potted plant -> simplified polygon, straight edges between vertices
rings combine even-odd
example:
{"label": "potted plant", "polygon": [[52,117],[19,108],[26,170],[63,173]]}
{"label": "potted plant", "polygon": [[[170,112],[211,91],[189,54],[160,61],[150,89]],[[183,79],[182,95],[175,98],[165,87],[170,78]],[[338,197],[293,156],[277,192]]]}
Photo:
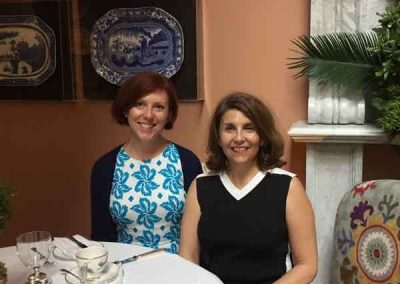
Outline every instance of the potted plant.
{"label": "potted plant", "polygon": [[[3,231],[6,223],[9,219],[11,215],[10,206],[10,202],[13,195],[13,191],[11,186],[8,182],[0,180],[0,232]],[[2,284],[6,283],[7,279],[7,270],[5,266],[5,264],[0,261],[0,284]]]}
{"label": "potted plant", "polygon": [[291,42],[299,49],[296,50],[301,56],[289,58],[288,69],[298,69],[295,78],[306,76],[320,84],[328,83],[337,88],[345,88],[362,91],[366,98],[377,111],[375,122],[391,135],[399,134],[400,130],[400,1],[396,0],[384,13],[379,14],[379,26],[369,32],[339,33],[333,33],[308,36],[300,36]]}
{"label": "potted plant", "polygon": [[7,269],[4,263],[0,261],[0,284],[5,284],[7,281]]}

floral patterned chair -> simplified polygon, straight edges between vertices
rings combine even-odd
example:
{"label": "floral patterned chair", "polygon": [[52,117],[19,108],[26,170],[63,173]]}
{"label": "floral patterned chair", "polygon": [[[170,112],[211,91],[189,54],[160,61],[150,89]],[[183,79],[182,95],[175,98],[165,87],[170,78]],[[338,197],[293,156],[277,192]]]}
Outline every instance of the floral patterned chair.
{"label": "floral patterned chair", "polygon": [[400,180],[377,180],[375,181],[368,181],[357,185],[349,192],[344,195],[338,207],[334,232],[334,257],[333,284],[362,284],[371,283],[400,284],[399,248],[400,240]]}

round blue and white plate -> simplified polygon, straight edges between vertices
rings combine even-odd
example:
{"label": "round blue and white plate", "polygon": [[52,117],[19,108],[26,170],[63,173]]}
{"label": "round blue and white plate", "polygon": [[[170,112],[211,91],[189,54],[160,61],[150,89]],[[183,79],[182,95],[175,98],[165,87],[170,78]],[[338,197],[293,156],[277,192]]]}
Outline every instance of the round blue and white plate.
{"label": "round blue and white plate", "polygon": [[167,77],[173,76],[181,67],[184,57],[184,38],[181,26],[177,20],[171,15],[162,9],[154,7],[144,7],[140,8],[118,8],[109,11],[97,20],[92,29],[90,40],[91,61],[94,68],[99,75],[109,82],[116,85],[121,85],[131,76],[137,73],[147,71],[157,72]]}

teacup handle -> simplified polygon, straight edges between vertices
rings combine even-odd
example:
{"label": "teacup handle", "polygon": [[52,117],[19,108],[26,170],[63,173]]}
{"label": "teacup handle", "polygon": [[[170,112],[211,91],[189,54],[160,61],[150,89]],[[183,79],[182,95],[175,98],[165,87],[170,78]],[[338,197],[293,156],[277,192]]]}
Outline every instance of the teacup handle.
{"label": "teacup handle", "polygon": [[83,283],[87,283],[88,279],[88,263],[84,263],[81,267],[80,269],[81,277],[82,277]]}

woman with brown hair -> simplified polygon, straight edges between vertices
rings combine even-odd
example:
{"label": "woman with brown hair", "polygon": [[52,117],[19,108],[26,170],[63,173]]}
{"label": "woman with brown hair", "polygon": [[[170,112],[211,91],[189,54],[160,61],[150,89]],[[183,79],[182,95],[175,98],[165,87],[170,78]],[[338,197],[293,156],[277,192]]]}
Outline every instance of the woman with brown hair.
{"label": "woman with brown hair", "polygon": [[[211,122],[208,144],[209,157],[207,165],[211,172],[197,177],[190,187],[182,221],[180,255],[189,260],[202,266],[218,276],[225,284],[286,283],[310,283],[315,276],[317,268],[317,255],[315,229],[313,211],[304,189],[299,180],[292,174],[278,168],[285,163],[281,160],[283,152],[283,139],[276,129],[272,112],[258,99],[245,93],[235,93],[225,97],[217,106]],[[293,269],[289,254],[293,260]]]}
{"label": "woman with brown hair", "polygon": [[103,241],[117,241],[155,248],[163,247],[169,251],[176,253],[179,247],[179,235],[181,218],[183,211],[187,189],[194,178],[202,172],[200,163],[197,157],[189,150],[164,138],[162,134],[163,130],[172,128],[177,116],[178,104],[175,88],[172,82],[167,78],[157,73],[145,72],[136,75],[127,80],[120,88],[112,106],[112,115],[116,122],[129,127],[129,136],[127,141],[101,157],[95,164],[92,171],[91,184],[92,224],[92,239]]}

